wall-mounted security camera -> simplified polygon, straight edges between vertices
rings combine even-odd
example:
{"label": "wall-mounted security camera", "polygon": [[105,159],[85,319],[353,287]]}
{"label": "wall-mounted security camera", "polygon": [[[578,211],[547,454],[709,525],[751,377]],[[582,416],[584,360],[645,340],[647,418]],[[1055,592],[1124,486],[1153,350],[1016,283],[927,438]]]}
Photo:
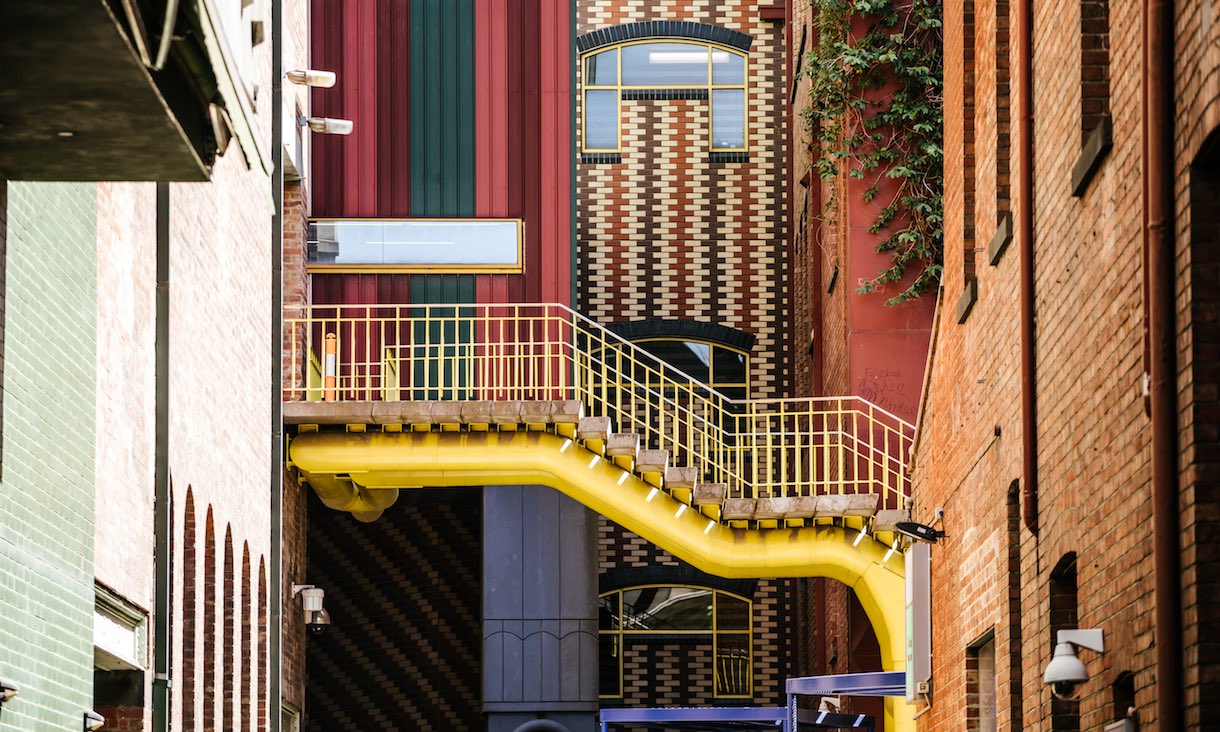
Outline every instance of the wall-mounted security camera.
{"label": "wall-mounted security camera", "polygon": [[325,594],[324,590],[313,585],[300,585],[294,584],[292,588],[293,596],[301,595],[304,614],[304,620],[307,630],[314,635],[323,633],[331,623],[330,615],[323,606]]}
{"label": "wall-mounted security camera", "polygon": [[18,685],[15,682],[0,676],[0,706],[16,697],[19,691]]}
{"label": "wall-mounted security camera", "polygon": [[1104,638],[1102,629],[1069,629],[1059,631],[1057,635],[1057,644],[1051,661],[1044,673],[1044,683],[1049,685],[1054,696],[1062,700],[1074,699],[1078,694],[1082,685],[1088,680],[1089,675],[1086,667],[1076,654],[1076,647],[1086,648],[1104,654]]}

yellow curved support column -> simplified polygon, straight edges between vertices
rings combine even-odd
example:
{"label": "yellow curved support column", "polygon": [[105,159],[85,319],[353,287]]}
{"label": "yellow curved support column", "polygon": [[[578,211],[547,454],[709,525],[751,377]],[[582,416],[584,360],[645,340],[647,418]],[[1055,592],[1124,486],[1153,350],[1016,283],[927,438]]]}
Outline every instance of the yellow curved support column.
{"label": "yellow curved support column", "polygon": [[[712,520],[569,439],[541,432],[361,433],[330,432],[298,434],[290,444],[290,459],[308,483],[323,483],[337,475],[349,476],[355,485],[374,494],[384,489],[531,484],[549,485],[707,573],[729,578],[825,577],[840,581],[854,589],[878,636],[884,670],[901,670],[905,663],[904,565],[899,553],[885,561],[886,547],[867,536],[853,547],[857,532],[833,526],[792,529],[733,529]],[[914,730],[910,707],[890,698],[886,700],[886,730]]]}

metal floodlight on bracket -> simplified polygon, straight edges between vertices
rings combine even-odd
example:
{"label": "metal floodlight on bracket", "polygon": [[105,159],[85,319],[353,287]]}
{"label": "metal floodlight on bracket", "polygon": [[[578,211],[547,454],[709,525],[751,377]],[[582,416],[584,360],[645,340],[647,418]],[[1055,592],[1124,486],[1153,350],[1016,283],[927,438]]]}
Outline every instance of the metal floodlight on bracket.
{"label": "metal floodlight on bracket", "polygon": [[941,538],[945,537],[945,532],[941,530],[936,529],[931,526],[911,521],[903,521],[894,524],[895,531],[913,540],[934,544]]}
{"label": "metal floodlight on bracket", "polygon": [[929,525],[911,521],[895,522],[894,527],[896,532],[914,541],[935,544],[941,538],[946,536],[945,531],[934,528],[943,521],[944,513],[944,508],[936,508],[933,522]]}

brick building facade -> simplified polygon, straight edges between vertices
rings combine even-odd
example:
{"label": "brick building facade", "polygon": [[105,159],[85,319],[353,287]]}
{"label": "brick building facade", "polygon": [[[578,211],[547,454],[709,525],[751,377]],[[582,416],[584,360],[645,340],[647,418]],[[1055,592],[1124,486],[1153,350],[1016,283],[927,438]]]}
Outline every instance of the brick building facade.
{"label": "brick building facade", "polygon": [[[0,585],[6,636],[0,647],[0,677],[17,684],[20,692],[0,708],[0,729],[80,729],[87,709],[105,717],[103,729],[270,729],[278,723],[279,703],[270,697],[279,661],[272,654],[272,507],[267,488],[275,456],[268,432],[272,422],[273,220],[267,205],[273,182],[272,128],[284,123],[272,111],[272,1],[253,0],[219,14],[202,4],[182,8],[161,74],[132,50],[132,28],[101,5],[71,9],[29,6],[4,12],[68,12],[55,33],[90,39],[64,44],[89,57],[90,71],[110,69],[82,84],[80,62],[66,73],[72,103],[121,106],[92,116],[119,121],[120,130],[101,130],[80,119],[57,135],[75,143],[27,158],[6,139],[0,171],[11,176],[0,209],[8,223],[3,287],[6,343],[4,486],[0,500]],[[54,61],[39,68],[40,89],[35,97],[8,96],[6,116],[25,135],[25,110],[64,93],[62,69]],[[29,39],[44,27],[29,16],[5,16],[4,53],[38,46]],[[197,79],[214,84],[201,110],[177,74],[181,53],[191,53]],[[303,13],[288,12],[287,62],[304,65]],[[158,341],[169,337],[169,355],[159,358]],[[202,28],[221,44],[205,50]],[[203,135],[207,117],[210,103],[216,126]],[[158,272],[158,253],[166,256],[166,272]],[[87,182],[48,183],[59,177]],[[158,668],[160,651],[170,664]]]}
{"label": "brick building facade", "polygon": [[[914,461],[916,519],[928,522],[936,507],[944,507],[946,540],[932,549],[933,637],[932,709],[919,720],[920,729],[1097,729],[1130,713],[1144,728],[1205,730],[1217,726],[1214,611],[1205,599],[1216,584],[1215,413],[1216,170],[1213,152],[1220,100],[1216,85],[1216,31],[1204,2],[1175,3],[1167,59],[1146,43],[1145,3],[1032,3],[1031,47],[1019,46],[1022,4],[968,2],[945,4],[946,251],[941,310]],[[1154,492],[1156,383],[1156,351],[1148,337],[1156,300],[1148,294],[1157,270],[1145,247],[1158,233],[1144,218],[1153,206],[1154,157],[1144,145],[1154,130],[1145,121],[1141,67],[1168,59],[1171,85],[1154,80],[1172,99],[1169,221],[1176,371],[1167,381],[1176,416],[1176,459],[1167,472],[1177,476],[1176,539],[1180,541],[1181,574],[1159,579],[1179,584],[1181,640],[1159,636],[1158,609]],[[1102,628],[1106,653],[1079,652],[1091,675],[1077,701],[1056,701],[1042,680],[1059,628]],[[1022,247],[1032,254],[1033,379],[1022,380]],[[1033,395],[1033,452],[1023,448],[1021,400]],[[1157,667],[1158,648],[1181,673],[1182,695]],[[1022,180],[1022,142],[1031,145],[1032,177]],[[1017,102],[1032,102],[1032,129],[1022,128]],[[1031,64],[1032,98],[1019,82],[1022,64]],[[974,274],[978,300],[966,311],[967,285]],[[1019,216],[1032,215],[1032,238],[1022,238]]]}
{"label": "brick building facade", "polygon": [[[875,251],[889,229],[870,231],[880,208],[865,198],[864,191],[874,181],[881,187],[876,200],[889,200],[894,190],[884,177],[870,172],[858,179],[851,175],[854,160],[840,162],[833,177],[819,176],[818,130],[813,128],[809,109],[820,101],[812,96],[810,66],[817,44],[834,39],[822,39],[815,7],[809,3],[787,3],[790,70],[788,121],[792,142],[788,171],[788,200],[792,221],[789,239],[790,328],[786,346],[791,362],[792,395],[855,394],[912,423],[916,420],[936,300],[932,293],[891,307],[885,301],[914,281],[913,271],[896,283],[883,284],[874,292],[861,293],[857,288],[888,265],[889,254]],[[798,581],[794,600],[799,609],[790,628],[797,652],[794,673],[801,675],[852,673],[881,670],[877,638],[855,594],[845,584],[821,577]],[[836,702],[840,710],[880,715],[879,699],[840,697]],[[852,29],[863,31],[862,20],[856,18]]]}
{"label": "brick building facade", "polygon": [[[587,152],[585,95],[577,93],[577,171],[578,307],[583,314],[626,335],[645,333],[674,338],[699,337],[674,321],[710,323],[750,334],[749,396],[770,399],[786,394],[789,363],[784,343],[788,303],[785,188],[786,135],[784,131],[786,59],[784,23],[765,18],[753,2],[659,4],[633,0],[578,2],[578,53],[601,51],[622,43],[710,38],[723,41],[731,33],[741,34],[746,55],[746,151],[721,154],[708,142],[716,91],[699,94],[679,89],[621,90],[618,152],[610,155]],[[648,706],[713,704],[718,700],[710,639],[704,648],[671,638],[625,646],[622,695],[602,699],[608,705]],[[783,681],[791,667],[787,618],[793,581],[762,579],[745,590],[753,604],[752,683],[749,697],[756,704],[776,704],[783,700]],[[714,582],[638,536],[601,517],[599,534],[602,593],[637,584],[707,585]],[[585,63],[578,63],[578,83],[590,86]],[[624,65],[622,85],[632,82]]]}

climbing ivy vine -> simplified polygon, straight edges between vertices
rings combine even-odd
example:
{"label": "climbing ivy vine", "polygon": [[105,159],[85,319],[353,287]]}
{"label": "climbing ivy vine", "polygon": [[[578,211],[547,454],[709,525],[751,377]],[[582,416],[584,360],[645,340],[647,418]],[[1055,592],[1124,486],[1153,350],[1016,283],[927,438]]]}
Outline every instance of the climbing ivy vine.
{"label": "climbing ivy vine", "polygon": [[[811,0],[816,20],[816,42],[805,60],[803,71],[811,80],[810,103],[804,113],[817,150],[814,165],[822,180],[836,178],[844,169],[849,177],[868,182],[863,195],[865,203],[880,199],[881,209],[869,230],[881,238],[875,250],[890,254],[890,265],[871,279],[859,282],[858,293],[886,290],[910,271],[918,274],[905,289],[886,300],[889,306],[912,299],[937,286],[942,269],[943,241],[943,189],[942,0]],[[823,212],[823,218],[833,221],[836,215],[832,202]],[[897,185],[882,185],[888,179]]]}

